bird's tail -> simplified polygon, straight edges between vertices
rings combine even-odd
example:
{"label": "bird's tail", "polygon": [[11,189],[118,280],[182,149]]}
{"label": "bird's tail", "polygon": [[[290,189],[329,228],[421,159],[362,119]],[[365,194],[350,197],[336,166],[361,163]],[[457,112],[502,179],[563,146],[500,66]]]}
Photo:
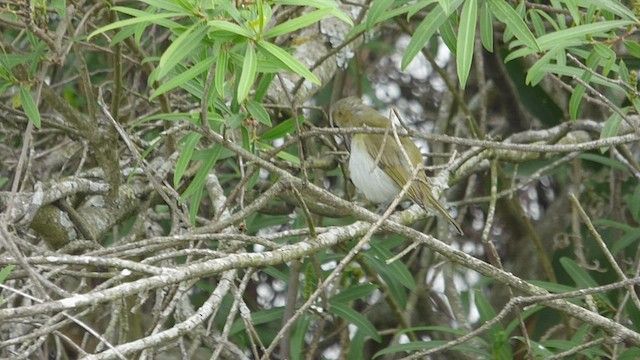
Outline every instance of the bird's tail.
{"label": "bird's tail", "polygon": [[439,201],[434,198],[429,189],[424,189],[423,194],[423,207],[428,207],[435,208],[438,212],[442,214],[442,216],[452,224],[460,235],[464,235],[461,227],[456,221],[443,206]]}

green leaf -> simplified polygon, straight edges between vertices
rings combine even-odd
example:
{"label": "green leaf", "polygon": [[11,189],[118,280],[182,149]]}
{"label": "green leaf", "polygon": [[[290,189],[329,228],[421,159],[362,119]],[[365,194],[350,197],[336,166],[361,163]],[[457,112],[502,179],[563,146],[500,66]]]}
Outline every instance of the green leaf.
{"label": "green leaf", "polygon": [[275,279],[279,280],[285,283],[289,282],[289,275],[273,267],[267,267],[261,270],[263,272]]}
{"label": "green leaf", "polygon": [[15,265],[8,265],[1,269],[0,271],[0,284],[3,284],[8,277],[11,272],[15,267]]}
{"label": "green leaf", "polygon": [[637,186],[632,196],[630,201],[626,202],[628,203],[629,210],[631,213],[633,218],[638,222],[640,219],[640,186]]}
{"label": "green leaf", "polygon": [[[296,132],[295,122],[294,124],[294,118],[289,118],[281,123],[260,135],[260,139],[264,141],[271,141],[276,139],[281,138],[288,134]],[[302,124],[304,120],[304,116],[300,116],[297,118],[299,124]]]}
{"label": "green leaf", "polygon": [[242,103],[249,93],[255,80],[256,74],[257,63],[255,49],[254,51],[253,46],[251,43],[247,43],[246,46],[245,56],[243,62],[242,69],[238,83],[237,92],[237,102]]}
{"label": "green leaf", "polygon": [[580,1],[588,5],[594,5],[598,9],[603,9],[617,15],[622,18],[636,22],[638,21],[637,17],[634,14],[629,8],[621,3],[617,0],[582,0]]}
{"label": "green leaf", "polygon": [[[437,30],[444,24],[448,17],[445,14],[441,6],[436,6],[427,15],[416,29],[404,53],[401,64],[401,69],[404,71],[409,64],[424,47],[431,38],[435,32]],[[460,4],[462,0],[454,0],[454,5],[456,8]]]}
{"label": "green leaf", "polygon": [[542,19],[539,13],[539,10],[535,9],[529,12],[529,14],[530,20],[534,29],[535,33],[537,36],[541,36],[545,34],[546,33],[545,24]]}
{"label": "green leaf", "polygon": [[523,344],[527,344],[531,348],[532,352],[532,357],[535,359],[546,359],[556,354],[549,350],[541,344],[528,338],[526,339],[520,336],[515,336],[512,338],[519,341]]}
{"label": "green leaf", "polygon": [[[447,344],[449,340],[430,340],[426,341],[417,341],[387,346],[382,350],[379,351],[374,355],[373,360],[384,355],[400,352],[411,352],[432,349]],[[466,344],[462,344],[451,347],[451,350],[465,353],[465,358],[490,359],[494,357],[486,351]],[[472,355],[476,355],[478,357],[470,356]]]}
{"label": "green leaf", "polygon": [[181,199],[185,200],[194,195],[199,191],[200,191],[204,188],[206,177],[209,173],[216,163],[222,151],[222,146],[219,144],[215,144],[214,147],[206,151],[207,155],[208,155],[205,160],[202,164],[195,177],[181,196]]}
{"label": "green leaf", "polygon": [[189,215],[189,220],[190,224],[195,225],[196,220],[200,207],[200,205],[204,196],[204,186],[195,188],[194,189],[193,193],[190,195],[191,201],[188,205]]}
{"label": "green leaf", "polygon": [[636,41],[624,40],[623,42],[629,54],[637,58],[640,58],[640,45]]}
{"label": "green leaf", "polygon": [[295,31],[313,24],[321,20],[331,14],[334,10],[330,8],[324,8],[307,13],[299,17],[284,22],[280,24],[275,26],[264,34],[263,38],[269,38],[274,37]]}
{"label": "green leaf", "polygon": [[[601,131],[600,139],[604,139],[614,137],[618,135],[620,127],[622,121],[622,117],[616,112],[612,112],[611,116],[607,119]],[[599,149],[601,153],[605,153],[610,147],[603,147]]]}
{"label": "green leaf", "polygon": [[[569,112],[572,120],[576,120],[578,116],[578,112],[580,108],[580,104],[583,96],[586,91],[585,86],[581,84],[577,84],[571,95],[569,103]],[[592,77],[592,73],[585,71],[581,77],[581,78],[585,83],[589,83]]]}
{"label": "green leaf", "polygon": [[[463,336],[467,333],[464,329],[459,329],[443,326],[439,326],[433,325],[435,326],[414,326],[406,328],[400,329],[395,334],[405,334],[411,332],[421,332],[428,331],[442,333],[451,334],[459,336]],[[480,338],[477,339],[477,344],[486,345],[486,343]]]}
{"label": "green leaf", "polygon": [[549,33],[538,38],[537,42],[541,51],[545,51],[561,43],[569,43],[584,39],[587,35],[591,37],[602,36],[604,35],[602,33],[618,28],[633,24],[633,22],[625,20],[616,20],[612,21],[606,21],[582,25]]}
{"label": "green leaf", "polygon": [[[271,8],[270,6],[266,6],[266,14],[265,11],[265,7],[262,1],[257,1],[256,3],[258,24],[257,31],[260,35],[264,32],[265,24],[266,22],[268,24],[272,14],[271,13]],[[255,24],[254,27],[255,29]]]}
{"label": "green leaf", "polygon": [[172,43],[165,51],[161,57],[156,71],[155,80],[158,81],[168,74],[172,69],[186,57],[191,55],[192,51],[198,46],[201,45],[201,41],[207,33],[207,27],[202,23],[196,23],[180,35]]}
{"label": "green leaf", "polygon": [[257,42],[258,47],[262,50],[281,61],[290,70],[294,72],[308,80],[314,84],[319,85],[321,84],[319,79],[310,71],[302,64],[292,56],[285,51],[279,47],[273,44],[261,40]]}
{"label": "green leaf", "polygon": [[630,99],[634,109],[636,110],[636,113],[640,113],[640,98],[635,97],[635,96]]}
{"label": "green leaf", "polygon": [[[136,27],[127,27],[120,30],[111,38],[111,42],[110,45],[113,46],[123,41],[135,33],[136,29]],[[137,44],[139,44],[139,41],[136,41]]]}
{"label": "green leaf", "polygon": [[[511,359],[513,358],[503,326],[498,323],[491,327],[487,333],[491,341],[492,358],[499,359]],[[488,300],[484,296],[481,291],[474,291],[475,303],[479,313],[481,321],[488,321],[496,317],[496,312]]]}
{"label": "green leaf", "polygon": [[[278,307],[265,310],[258,311],[251,314],[251,322],[253,326],[260,325],[276,321],[281,321],[284,315],[284,307]],[[234,323],[231,328],[230,332],[230,336],[234,336],[241,332],[241,331],[245,330],[245,322],[241,319],[237,319]]]}
{"label": "green leaf", "polygon": [[400,304],[401,308],[405,307],[407,303],[407,293],[406,289],[395,277],[387,267],[387,265],[376,258],[369,252],[365,252],[364,256],[368,264],[374,267],[374,268],[378,274],[387,285],[390,291],[389,292],[394,299]]}
{"label": "green leaf", "polygon": [[[628,224],[615,221],[606,219],[597,219],[593,221],[594,225],[598,226],[602,226],[614,228],[625,232],[629,232],[640,231],[640,229]],[[638,196],[638,190],[633,196],[633,200],[640,200],[640,196]],[[627,203],[629,204],[631,209],[631,204]],[[636,207],[639,205],[635,205]]]}
{"label": "green leaf", "polygon": [[342,291],[338,294],[330,298],[329,300],[331,304],[338,303],[342,303],[346,304],[354,300],[363,298],[367,296],[377,288],[377,286],[372,284],[361,284],[352,286]]}
{"label": "green leaf", "polygon": [[488,52],[493,52],[493,18],[489,6],[485,3],[481,6],[480,17],[480,35],[483,46]]}
{"label": "green leaf", "polygon": [[589,275],[587,271],[576,263],[575,260],[565,257],[563,257],[559,260],[562,266],[579,288],[586,288],[597,287],[598,283]]}
{"label": "green leaf", "polygon": [[507,335],[504,331],[500,331],[491,337],[491,350],[493,359],[514,359],[514,356],[511,350],[509,343],[509,339]]}
{"label": "green leaf", "polygon": [[450,0],[438,0],[438,2],[440,6],[444,12],[445,16],[447,16],[448,17],[451,13],[451,5]]}
{"label": "green leaf", "polygon": [[253,98],[256,101],[261,102],[264,98],[275,75],[274,73],[269,73],[267,74],[263,74],[263,76],[261,76],[260,80],[257,86],[256,86]]}
{"label": "green leaf", "polygon": [[302,295],[304,300],[308,300],[318,287],[318,277],[316,273],[313,264],[308,261],[305,267],[303,283],[302,290]]}
{"label": "green leaf", "polygon": [[582,18],[581,20],[581,15],[580,11],[578,7],[577,1],[573,0],[575,1],[564,1],[564,5],[565,5],[570,14],[572,19],[576,25],[580,25]]}
{"label": "green leaf", "polygon": [[367,13],[366,25],[366,29],[369,30],[380,21],[387,9],[393,4],[393,0],[374,0],[371,4]]}
{"label": "green leaf", "polygon": [[[602,66],[602,70],[601,75],[607,77],[609,73],[614,67],[617,56],[615,52],[609,46],[598,43],[595,43],[593,49],[599,56],[599,65]],[[593,70],[597,69],[598,64],[590,65]]]}
{"label": "green leaf", "polygon": [[410,272],[404,263],[400,261],[396,261],[388,265],[384,262],[389,259],[393,257],[393,254],[387,249],[379,245],[371,244],[371,253],[374,254],[380,264],[384,264],[388,273],[392,276],[405,287],[412,291],[416,290],[415,280]]}
{"label": "green leaf", "polygon": [[175,2],[171,0],[141,0],[141,2],[145,3],[151,6],[171,12],[180,12],[185,10],[184,8],[180,6]]}
{"label": "green leaf", "polygon": [[640,358],[640,348],[634,347],[626,350],[621,354],[619,355],[618,360],[636,360]]}
{"label": "green leaf", "polygon": [[540,48],[534,36],[529,29],[524,21],[516,11],[507,3],[503,0],[488,0],[488,3],[494,16],[500,21],[506,24],[507,26],[520,41],[527,47],[536,51],[540,51]]}
{"label": "green leaf", "polygon": [[552,60],[557,59],[557,55],[563,54],[564,48],[560,46],[552,49],[534,63],[531,67],[527,72],[527,75],[525,80],[527,85],[536,86],[543,79],[546,74],[542,69],[546,65]]}
{"label": "green leaf", "polygon": [[477,15],[477,0],[467,0],[464,4],[460,18],[460,23],[458,31],[457,44],[457,72],[461,87],[464,89],[466,84],[473,60]]}
{"label": "green leaf", "polygon": [[342,11],[337,7],[331,12],[331,15],[344,22],[352,27],[354,26],[353,20],[345,13]]}
{"label": "green leaf", "polygon": [[249,30],[238,25],[227,21],[217,20],[208,21],[207,25],[215,30],[220,30],[232,33],[247,38],[253,38],[254,34]]}
{"label": "green leaf", "polygon": [[292,360],[300,360],[304,359],[305,350],[306,346],[305,338],[311,325],[312,316],[302,316],[295,324],[292,330],[291,339],[291,344],[290,353],[292,357]]}
{"label": "green leaf", "polygon": [[505,334],[512,335],[516,329],[520,329],[520,325],[522,324],[522,321],[546,308],[540,305],[536,306],[530,306],[521,311],[520,315],[515,319],[508,324],[505,329]]}
{"label": "green leaf", "polygon": [[[615,241],[615,242],[611,248],[611,253],[616,256],[623,250],[628,247],[637,243],[640,238],[640,230],[634,228]],[[638,219],[635,216],[634,219]]]}
{"label": "green leaf", "polygon": [[164,93],[180,86],[204,72],[208,70],[216,59],[213,57],[208,57],[194,65],[186,71],[181,72],[170,80],[164,83],[154,90],[152,95],[150,96],[149,100],[152,100],[158,96]]}
{"label": "green leaf", "polygon": [[616,169],[620,170],[624,172],[628,172],[627,167],[623,163],[619,161],[606,156],[601,155],[593,153],[583,153],[578,156],[579,160],[580,159],[597,163]]}
{"label": "green leaf", "polygon": [[[134,18],[145,17],[154,14],[156,9],[150,8],[144,11],[129,7],[122,7],[116,6],[111,8],[112,10],[116,10],[121,13],[128,15]],[[164,19],[157,19],[150,22],[136,24],[137,26],[133,28],[140,26],[140,33],[147,27],[152,24],[156,24],[160,26],[164,27],[168,29],[172,29],[185,28],[185,26],[178,23],[172,20]],[[184,10],[180,8],[178,11],[172,14],[182,14]]]}
{"label": "green leaf", "polygon": [[41,128],[41,119],[39,111],[37,106],[30,92],[29,88],[22,86],[20,88],[20,96],[21,106],[25,112],[28,118],[33,124],[37,128]]}
{"label": "green leaf", "polygon": [[218,55],[215,71],[214,78],[214,86],[218,94],[223,97],[225,93],[224,90],[224,86],[226,78],[229,57],[228,52],[223,49],[221,49]]}
{"label": "green leaf", "polygon": [[339,303],[335,303],[330,305],[329,312],[337,316],[354,325],[361,331],[372,339],[379,343],[381,342],[381,338],[377,331],[373,325],[368,319],[358,312],[345,305]]}
{"label": "green leaf", "polygon": [[185,136],[184,144],[183,148],[177,161],[173,180],[174,188],[178,188],[183,175],[188,165],[192,158],[193,152],[198,143],[202,136],[200,133],[193,132]]}
{"label": "green leaf", "polygon": [[393,9],[390,11],[386,12],[384,16],[385,20],[406,13],[406,19],[409,20],[416,14],[424,8],[432,4],[437,2],[439,0],[422,0],[411,4],[397,8]]}
{"label": "green leaf", "polygon": [[247,102],[246,107],[252,117],[259,121],[261,123],[271,127],[272,125],[270,118],[268,113],[261,103],[251,100]]}
{"label": "green leaf", "polygon": [[[491,320],[497,315],[495,311],[489,302],[480,291],[475,291],[474,294],[475,300],[475,304],[479,313],[480,320],[484,322]],[[494,332],[502,330],[502,326],[499,322],[493,326],[489,332]]]}
{"label": "green leaf", "polygon": [[[541,67],[541,71],[548,73],[552,73],[561,76],[577,77],[581,77],[584,72],[584,70],[572,67],[554,64],[546,64]],[[609,81],[604,80],[598,77],[592,77],[591,82],[595,84],[602,85],[620,92],[624,94],[624,90],[620,86]]]}
{"label": "green leaf", "polygon": [[442,40],[453,55],[455,57],[457,57],[457,37],[454,28],[458,27],[458,13],[452,13],[445,22],[439,29],[439,33]]}
{"label": "green leaf", "polygon": [[316,0],[312,1],[304,0],[273,0],[274,4],[288,5],[293,6],[303,6],[301,7],[311,6],[317,8],[327,8],[325,7],[335,8],[339,5],[333,0]]}
{"label": "green leaf", "polygon": [[364,352],[365,336],[364,331],[358,330],[355,334],[350,340],[348,354],[346,360],[361,360]]}
{"label": "green leaf", "polygon": [[[119,21],[110,24],[100,28],[96,30],[89,35],[87,39],[88,40],[97,35],[111,30],[127,26],[143,23],[166,24],[166,22],[161,21],[168,18],[187,16],[189,13],[183,12],[181,13],[171,13],[151,14],[147,15]],[[114,7],[117,9],[120,7]]]}
{"label": "green leaf", "polygon": [[[284,160],[296,165],[300,165],[300,158],[284,151],[281,151],[276,154],[276,156]],[[272,146],[263,142],[256,142],[256,146],[263,150],[270,151],[276,149]]]}
{"label": "green leaf", "polygon": [[540,287],[550,292],[555,293],[559,293],[575,291],[577,289],[574,287],[561,284],[555,283],[539,280],[529,280],[529,282],[533,285]]}
{"label": "green leaf", "polygon": [[67,14],[66,13],[66,1],[64,0],[51,0],[49,6],[51,9],[55,10],[58,15],[62,18],[66,18]]}

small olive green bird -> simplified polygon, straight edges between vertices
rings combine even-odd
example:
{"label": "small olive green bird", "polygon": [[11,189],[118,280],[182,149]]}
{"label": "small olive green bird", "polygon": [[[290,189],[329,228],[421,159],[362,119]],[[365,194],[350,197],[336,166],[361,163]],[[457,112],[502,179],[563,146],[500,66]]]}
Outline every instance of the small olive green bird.
{"label": "small olive green bird", "polygon": [[[355,186],[372,202],[380,204],[388,204],[399,194],[404,186],[411,178],[414,168],[423,164],[423,159],[419,149],[411,140],[405,137],[399,137],[404,153],[392,132],[387,134],[353,134],[351,138],[349,166],[350,177]],[[345,128],[351,127],[388,128],[392,125],[388,118],[380,114],[374,109],[363,104],[359,98],[353,97],[347,97],[334,103],[331,109],[331,118],[335,125]],[[426,181],[426,174],[421,170],[416,179],[409,188],[407,192],[409,198],[424,208],[434,208],[452,224],[462,236],[463,232],[460,226],[434,197],[430,187]]]}

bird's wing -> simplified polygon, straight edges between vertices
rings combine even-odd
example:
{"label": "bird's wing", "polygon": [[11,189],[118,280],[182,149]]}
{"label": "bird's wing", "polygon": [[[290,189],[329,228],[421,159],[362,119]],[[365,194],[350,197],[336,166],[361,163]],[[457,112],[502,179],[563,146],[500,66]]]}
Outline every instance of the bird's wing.
{"label": "bird's wing", "polygon": [[[403,151],[392,134],[380,135],[370,135],[374,141],[365,142],[367,150],[374,160],[378,162],[378,166],[394,180],[399,187],[403,187],[412,175],[413,167],[422,164],[422,157],[416,145],[407,138],[400,138]],[[417,189],[413,190],[414,186],[408,191],[411,198],[420,198],[416,192]],[[382,150],[386,156],[378,156]],[[408,165],[407,156],[411,162],[412,166]],[[421,171],[421,176],[425,176]]]}

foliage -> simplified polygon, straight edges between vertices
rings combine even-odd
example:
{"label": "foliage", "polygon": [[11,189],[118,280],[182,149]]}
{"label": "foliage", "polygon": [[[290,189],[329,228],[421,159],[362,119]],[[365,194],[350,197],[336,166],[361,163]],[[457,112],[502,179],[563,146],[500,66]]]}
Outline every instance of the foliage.
{"label": "foliage", "polygon": [[[143,0],[131,2],[69,2],[59,0],[4,4],[0,16],[0,146],[0,353],[4,357],[98,354],[104,358],[170,357],[209,358],[287,358],[346,357],[350,359],[408,357],[508,359],[520,356],[636,359],[640,342],[640,301],[637,297],[640,230],[639,95],[636,78],[640,59],[638,2],[590,0],[513,1],[501,0],[375,0],[365,3],[288,0],[254,1]],[[434,189],[451,187],[452,206],[467,235],[455,236],[429,214],[414,207],[387,217],[365,209],[348,180],[345,158],[349,135],[376,129],[331,129],[326,107],[316,106],[355,93],[378,107],[395,105],[401,124],[395,132],[429,142]]]}

